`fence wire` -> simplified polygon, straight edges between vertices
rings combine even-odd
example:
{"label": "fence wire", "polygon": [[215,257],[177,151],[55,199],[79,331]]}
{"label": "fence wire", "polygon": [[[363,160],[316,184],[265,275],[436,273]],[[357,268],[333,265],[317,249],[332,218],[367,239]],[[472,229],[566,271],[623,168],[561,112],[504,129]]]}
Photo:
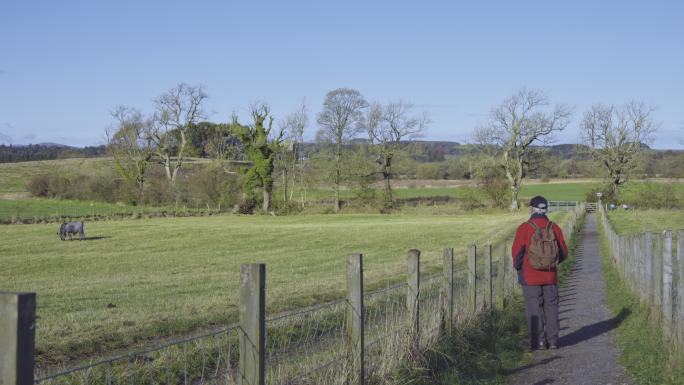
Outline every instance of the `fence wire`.
{"label": "fence wire", "polygon": [[266,383],[271,384],[311,384],[324,383],[337,384],[336,379],[344,380],[346,373],[345,360],[343,359],[346,354],[346,323],[347,299],[342,299],[314,307],[269,318],[266,321]]}
{"label": "fence wire", "polygon": [[222,384],[229,385],[236,384],[236,373],[238,356],[237,327],[232,326],[222,330],[170,343],[142,351],[131,353],[70,369],[55,370],[45,373],[37,373],[35,385],[177,385]]}

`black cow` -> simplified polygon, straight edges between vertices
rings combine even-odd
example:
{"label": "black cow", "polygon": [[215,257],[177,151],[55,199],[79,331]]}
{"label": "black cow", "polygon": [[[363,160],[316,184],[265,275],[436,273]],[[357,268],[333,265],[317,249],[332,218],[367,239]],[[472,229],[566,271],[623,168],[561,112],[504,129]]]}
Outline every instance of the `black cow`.
{"label": "black cow", "polygon": [[69,235],[69,239],[72,239],[72,234],[79,234],[81,240],[85,240],[84,226],[83,222],[77,221],[73,222],[66,222],[61,224],[59,234],[62,241],[66,240],[66,236]]}

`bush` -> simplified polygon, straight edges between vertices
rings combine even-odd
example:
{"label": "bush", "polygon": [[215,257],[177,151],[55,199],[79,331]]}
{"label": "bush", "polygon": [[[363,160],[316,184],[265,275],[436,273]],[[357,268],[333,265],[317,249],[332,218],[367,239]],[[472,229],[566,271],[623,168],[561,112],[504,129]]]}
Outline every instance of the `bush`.
{"label": "bush", "polygon": [[510,200],[511,195],[509,181],[505,178],[504,171],[499,167],[491,166],[489,167],[485,167],[478,172],[478,186],[491,201],[494,207],[506,207]]}
{"label": "bush", "polygon": [[46,175],[35,175],[31,180],[27,186],[29,191],[33,196],[40,197],[50,197],[50,176]]}

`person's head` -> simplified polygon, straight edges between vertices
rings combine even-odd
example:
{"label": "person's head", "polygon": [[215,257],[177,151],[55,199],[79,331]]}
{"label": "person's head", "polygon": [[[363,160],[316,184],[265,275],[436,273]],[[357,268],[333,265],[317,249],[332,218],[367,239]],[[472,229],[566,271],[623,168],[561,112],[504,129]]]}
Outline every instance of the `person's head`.
{"label": "person's head", "polygon": [[529,206],[530,206],[531,215],[532,214],[546,214],[548,209],[548,201],[542,196],[536,196],[531,199]]}

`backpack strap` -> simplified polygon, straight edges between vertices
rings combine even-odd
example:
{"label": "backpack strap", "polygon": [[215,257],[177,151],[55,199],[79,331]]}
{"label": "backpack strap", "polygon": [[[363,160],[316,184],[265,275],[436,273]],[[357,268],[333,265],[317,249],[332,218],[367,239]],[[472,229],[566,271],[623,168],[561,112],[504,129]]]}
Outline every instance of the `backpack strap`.
{"label": "backpack strap", "polygon": [[547,231],[553,231],[552,225],[553,227],[553,222],[549,220],[547,227]]}
{"label": "backpack strap", "polygon": [[530,224],[533,228],[534,231],[539,230],[539,228],[531,219],[526,222],[526,223]]}

